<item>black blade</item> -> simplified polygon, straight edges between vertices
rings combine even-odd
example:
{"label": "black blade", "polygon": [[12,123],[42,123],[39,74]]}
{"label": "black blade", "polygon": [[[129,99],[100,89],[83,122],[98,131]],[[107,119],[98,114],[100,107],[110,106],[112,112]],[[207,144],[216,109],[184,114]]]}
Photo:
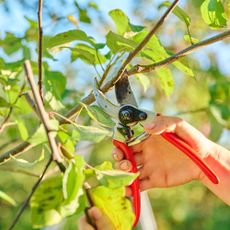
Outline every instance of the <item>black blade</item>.
{"label": "black blade", "polygon": [[124,75],[115,85],[115,91],[117,100],[119,104],[123,105],[128,104],[133,105],[137,107],[137,103],[134,96],[133,92],[130,85],[129,80],[127,75]]}

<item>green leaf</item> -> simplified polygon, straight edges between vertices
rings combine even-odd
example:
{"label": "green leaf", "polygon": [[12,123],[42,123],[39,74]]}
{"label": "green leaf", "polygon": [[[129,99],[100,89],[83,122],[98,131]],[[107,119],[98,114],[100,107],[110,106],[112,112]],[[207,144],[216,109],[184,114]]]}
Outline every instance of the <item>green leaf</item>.
{"label": "green leaf", "polygon": [[54,96],[58,99],[61,99],[63,93],[64,93],[66,86],[66,78],[61,72],[53,71],[47,71],[47,70],[45,71],[44,82],[46,90],[52,92],[53,96]]}
{"label": "green leaf", "polygon": [[91,23],[91,20],[87,13],[87,10],[80,7],[78,3],[77,2],[76,0],[74,3],[78,10],[79,14],[79,18],[81,22],[87,23]]}
{"label": "green leaf", "polygon": [[17,101],[14,108],[16,108],[14,109],[20,113],[23,113],[24,115],[29,113],[33,112],[33,110],[31,106],[24,95],[22,95]]}
{"label": "green leaf", "polygon": [[114,33],[110,31],[106,36],[106,43],[109,48],[110,48],[111,52],[115,53],[120,52],[125,52],[125,51],[129,52],[133,50],[137,45],[137,43],[136,42],[129,39],[125,38],[122,36]]}
{"label": "green leaf", "polygon": [[142,86],[144,91],[145,93],[146,91],[150,85],[150,82],[149,77],[143,74],[138,74],[136,75],[135,76],[135,77],[139,82]]}
{"label": "green leaf", "polygon": [[63,195],[65,200],[70,201],[74,200],[83,184],[84,178],[84,176],[83,171],[85,166],[85,162],[83,158],[80,156],[74,156],[76,157],[72,160],[71,160],[69,165],[64,174],[63,179]]}
{"label": "green leaf", "polygon": [[43,181],[42,182],[34,193],[30,201],[30,205],[32,209],[31,217],[33,226],[35,228],[41,228],[45,226],[56,224],[60,222],[63,218],[62,214],[60,213],[60,209],[63,202],[62,185],[62,177],[58,175],[59,176],[52,177],[47,179]]}
{"label": "green leaf", "polygon": [[107,126],[108,127],[113,127],[115,123],[112,121],[111,117],[102,110],[99,106],[95,105],[89,106],[85,104],[82,104],[86,110],[91,119],[100,123],[103,125]]}
{"label": "green leaf", "polygon": [[184,40],[189,43],[192,41],[193,45],[194,44],[199,42],[199,39],[189,36],[191,35],[185,34],[184,36]]}
{"label": "green leaf", "polygon": [[111,162],[109,161],[105,161],[99,165],[95,166],[95,169],[102,171],[107,170],[112,170],[113,168],[113,166]]}
{"label": "green leaf", "polygon": [[179,61],[175,61],[173,64],[174,66],[182,72],[189,76],[194,77],[194,74],[191,68],[190,68],[181,62]]}
{"label": "green leaf", "polygon": [[62,104],[61,100],[59,100],[51,93],[53,92],[47,91],[45,95],[45,99],[53,110],[56,111],[58,111],[65,108],[66,107]]}
{"label": "green leaf", "polygon": [[106,137],[111,137],[112,135],[113,134],[109,131],[105,129],[99,128],[92,126],[87,126],[77,125],[76,129],[73,130],[72,135],[73,138],[78,141],[79,140],[84,140],[91,141],[95,143],[97,143],[101,141]]}
{"label": "green leaf", "polygon": [[0,39],[0,45],[2,49],[3,47],[4,52],[8,55],[10,55],[17,51],[22,47],[21,44],[21,38],[16,37],[13,33],[7,32],[6,31],[6,35],[4,39]]}
{"label": "green leaf", "polygon": [[127,16],[122,10],[118,9],[114,9],[109,12],[110,17],[112,18],[117,28],[117,30],[118,34],[122,35],[126,32],[130,31],[129,20],[129,18]]}
{"label": "green leaf", "polygon": [[8,195],[4,192],[0,190],[0,199],[1,199],[14,206],[16,206],[16,201],[13,199]]}
{"label": "green leaf", "polygon": [[30,162],[26,160],[21,158],[17,158],[12,155],[10,155],[10,158],[14,160],[17,164],[17,165],[21,166],[25,168],[27,168],[31,167],[44,160],[45,156],[44,151],[44,149],[43,149],[40,156],[39,157],[39,158],[32,162]]}
{"label": "green leaf", "polygon": [[156,72],[158,76],[160,81],[161,87],[167,96],[170,96],[172,94],[174,87],[174,80],[172,76],[171,71],[170,72],[169,68],[163,67],[164,68],[157,69]]}
{"label": "green leaf", "polygon": [[109,12],[110,17],[112,18],[116,26],[118,34],[123,35],[127,32],[131,31],[135,32],[139,32],[144,29],[144,27],[139,25],[135,25],[131,24],[129,19],[125,13],[122,10],[118,9],[114,9]]}
{"label": "green leaf", "polygon": [[209,113],[209,121],[211,126],[211,130],[209,134],[209,139],[211,139],[213,141],[217,142],[221,136],[221,135],[223,131],[223,125],[221,125],[213,115],[212,113]]}
{"label": "green leaf", "polygon": [[210,86],[209,89],[211,98],[210,99],[210,110],[212,114],[218,122],[226,128],[230,128],[230,103],[229,105],[230,97],[230,83],[228,80],[224,80]]}
{"label": "green leaf", "polygon": [[78,200],[81,195],[83,194],[83,189],[82,191],[83,184],[85,177],[83,171],[85,166],[85,162],[83,158],[80,156],[76,156],[75,159],[71,160],[69,165],[64,174],[63,179],[63,184],[62,188],[63,194],[65,200],[63,204],[62,212],[64,212],[66,216],[67,215],[71,215],[72,214],[76,211],[79,206]]}
{"label": "green leaf", "polygon": [[61,47],[62,46],[66,47],[68,44],[69,43],[75,41],[80,41],[91,42],[87,35],[84,31],[78,30],[71,30],[61,33],[58,34],[53,37],[52,37],[47,41],[47,45],[46,48],[51,49],[53,50]]}
{"label": "green leaf", "polygon": [[[46,130],[45,129],[43,125],[41,124],[34,134],[30,137],[27,141],[35,146],[48,141],[47,138]],[[59,123],[57,120],[53,119],[51,120],[49,120],[49,124],[51,129],[52,129],[55,134],[56,134],[55,130],[58,131]]]}
{"label": "green leaf", "polygon": [[16,122],[17,123],[21,138],[23,139],[21,140],[25,140],[23,141],[27,140],[27,139],[29,136],[27,129],[22,119],[17,119]]}
{"label": "green leaf", "polygon": [[102,64],[106,62],[108,60],[104,57],[106,56],[101,55],[99,51],[95,48],[93,48],[87,45],[83,44],[79,44],[72,48],[71,49],[72,53],[71,56],[71,60],[74,61],[78,58],[79,58],[88,64]]}
{"label": "green leaf", "polygon": [[135,217],[132,208],[131,202],[126,198],[125,197],[125,188],[118,188],[114,189],[103,186],[99,186],[90,190],[90,195],[95,205],[96,206],[109,218],[115,229],[124,230],[131,230]]}
{"label": "green leaf", "polygon": [[58,131],[58,137],[62,144],[64,148],[65,149],[61,152],[68,158],[73,158],[74,155],[73,155],[75,151],[75,147],[76,143],[71,136],[69,136],[66,132],[60,131]]}
{"label": "green leaf", "polygon": [[144,30],[145,27],[140,25],[136,25],[129,23],[130,27],[133,32],[139,32],[143,30]]}
{"label": "green leaf", "polygon": [[[187,27],[190,26],[191,22],[191,20],[187,13],[182,9],[178,6],[176,6],[173,11],[173,15],[174,13],[181,21],[185,22],[185,23]],[[168,1],[166,1],[162,3],[159,7],[160,9],[163,6],[170,7],[172,3]]]}
{"label": "green leaf", "polygon": [[127,186],[129,185],[137,178],[138,174],[133,173],[129,173],[122,171],[112,169],[114,170],[106,170],[98,172],[98,170],[96,173],[99,180],[101,184],[107,187],[113,188],[117,188]]}
{"label": "green leaf", "polygon": [[227,26],[227,22],[226,17],[224,10],[224,8],[221,2],[221,0],[204,0],[200,8],[202,17],[206,24],[207,23],[211,29],[217,29],[222,28]]}
{"label": "green leaf", "polygon": [[[155,62],[157,61],[157,62],[167,58],[169,57],[169,53],[172,55],[174,54],[170,52],[168,52],[167,52],[163,46],[161,44],[159,40],[156,36],[153,36],[150,40],[146,45],[144,50],[141,52],[142,56],[143,56]],[[194,76],[194,75],[191,69],[183,64],[182,62],[178,61],[172,63],[175,67],[186,74],[187,74],[190,76]],[[138,43],[142,41],[147,34],[147,31],[145,30],[135,35],[133,39]],[[167,72],[169,76],[169,69]],[[171,77],[167,77],[168,79]]]}
{"label": "green leaf", "polygon": [[7,108],[11,105],[2,97],[0,97],[0,107],[3,108]]}

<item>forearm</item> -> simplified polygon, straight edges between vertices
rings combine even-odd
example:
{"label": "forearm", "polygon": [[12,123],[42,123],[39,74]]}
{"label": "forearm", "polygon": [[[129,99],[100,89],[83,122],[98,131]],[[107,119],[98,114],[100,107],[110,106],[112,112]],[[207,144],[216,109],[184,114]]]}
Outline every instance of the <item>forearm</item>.
{"label": "forearm", "polygon": [[215,185],[206,177],[201,178],[202,183],[206,186],[215,194],[227,204],[230,205],[230,155],[230,151],[214,143],[212,143],[212,150],[208,156],[204,159],[205,161],[213,170],[220,180],[219,184]]}

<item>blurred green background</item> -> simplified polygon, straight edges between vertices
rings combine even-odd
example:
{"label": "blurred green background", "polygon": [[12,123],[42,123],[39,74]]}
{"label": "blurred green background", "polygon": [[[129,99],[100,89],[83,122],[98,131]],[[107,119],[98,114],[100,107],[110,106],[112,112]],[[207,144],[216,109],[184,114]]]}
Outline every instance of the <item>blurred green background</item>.
{"label": "blurred green background", "polygon": [[[173,69],[172,70],[175,81],[175,88],[173,94],[169,97],[165,96],[161,89],[159,81],[154,73],[142,76],[142,81],[138,78],[132,78],[131,82],[135,90],[140,106],[163,114],[179,116],[184,118],[214,141],[230,149],[230,125],[228,112],[230,104],[230,41],[226,40],[209,46],[196,52],[183,60],[194,72],[195,78],[189,77]],[[163,1],[143,0],[128,0],[106,1],[101,0],[89,1],[77,1],[78,5],[74,4],[73,0],[52,1],[44,1],[44,16],[43,20],[44,34],[52,36],[56,33],[79,28],[95,38],[101,42],[105,42],[105,36],[109,30],[114,29],[114,25],[108,15],[109,10],[116,8],[122,9],[130,18],[132,22],[150,27],[162,14],[164,10],[157,8]],[[206,230],[230,230],[230,208],[212,194],[203,186],[195,181],[186,185],[165,189],[156,189],[149,191],[151,202],[159,230],[195,230],[199,229]],[[36,42],[37,36],[36,23],[37,1],[30,1],[0,0],[0,57],[6,62],[14,62],[22,60],[26,57],[36,61]],[[22,202],[30,190],[37,177],[44,166],[44,160],[33,166],[25,169],[13,161],[0,166],[0,189],[15,199],[17,205],[13,207],[0,199],[0,229],[7,229]],[[78,102],[80,98],[88,93],[92,87],[92,79],[96,74],[94,68],[79,60],[71,62],[69,50],[64,50],[55,56],[55,60],[46,60],[52,70],[59,71],[68,77],[66,98],[67,108],[71,108]],[[183,37],[186,33],[186,26],[172,14],[157,33],[163,45],[172,51],[176,52],[190,45]],[[191,16],[191,24],[190,28],[192,36],[201,40],[221,31],[210,30],[206,24],[202,21],[199,8],[203,0],[189,1],[183,0],[179,5]],[[84,155],[89,162],[95,165],[111,158],[112,145],[110,139],[106,138],[102,143],[92,144],[88,142],[79,143],[77,147],[77,153]],[[1,153],[5,152],[20,142],[19,133],[17,127],[11,127],[1,133],[0,144]],[[77,217],[73,216],[63,221],[60,225],[44,229],[63,229],[67,230],[77,229]],[[30,212],[28,208],[23,215],[15,229],[31,229],[30,218]],[[37,159],[42,150],[41,145],[21,155],[22,158],[31,161]],[[37,125],[37,121],[28,110],[27,119],[27,125],[30,130]],[[86,124],[93,124],[84,110],[79,117]],[[229,1],[223,1],[228,20],[230,16]],[[218,101],[224,106],[217,111],[212,109]],[[20,170],[28,171],[34,175],[24,175]],[[13,34],[13,38],[9,39],[7,31]],[[14,38],[23,37],[23,41]],[[51,171],[56,169],[53,164]],[[49,155],[45,153],[45,159]]]}

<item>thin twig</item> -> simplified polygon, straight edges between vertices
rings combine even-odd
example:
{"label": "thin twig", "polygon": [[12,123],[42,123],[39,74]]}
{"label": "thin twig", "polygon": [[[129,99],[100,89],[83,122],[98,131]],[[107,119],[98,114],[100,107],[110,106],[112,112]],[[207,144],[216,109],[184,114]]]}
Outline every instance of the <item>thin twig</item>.
{"label": "thin twig", "polygon": [[45,128],[50,147],[55,161],[56,160],[59,162],[61,162],[61,158],[59,154],[57,146],[55,140],[54,132],[50,126],[50,120],[48,115],[43,105],[40,94],[39,93],[35,83],[31,66],[30,62],[27,59],[24,64],[25,72],[32,90],[33,96],[37,106],[38,111],[40,115],[41,120]]}
{"label": "thin twig", "polygon": [[41,97],[43,103],[42,83],[43,81],[42,70],[42,53],[43,37],[42,20],[42,10],[43,0],[39,0],[38,9],[38,13],[37,11],[38,17],[38,83],[39,93]]}
{"label": "thin twig", "polygon": [[29,92],[27,92],[24,94],[22,95],[26,97],[25,98],[28,103],[36,114],[39,116],[39,114],[37,110],[37,108],[34,102],[34,101],[30,95]]}
{"label": "thin twig", "polygon": [[6,172],[17,173],[18,174],[19,173],[30,176],[37,177],[41,177],[37,174],[33,173],[32,172],[21,169],[10,168],[8,167],[6,168],[0,168],[0,171],[6,171],[4,172],[8,171]]}
{"label": "thin twig", "polygon": [[193,110],[181,111],[175,114],[175,116],[187,114],[190,114],[202,112],[206,112],[209,108],[207,107],[204,107],[196,109]]}
{"label": "thin twig", "polygon": [[11,159],[11,156],[17,156],[25,152],[34,147],[32,144],[26,142],[22,142],[22,143],[2,154],[0,156],[0,164],[2,164],[6,162],[10,159]]}
{"label": "thin twig", "polygon": [[3,132],[6,127],[12,126],[16,124],[16,122],[3,122],[0,128],[0,133]]}
{"label": "thin twig", "polygon": [[226,38],[230,37],[230,30],[228,30],[224,32],[212,37],[197,43],[190,46],[167,58],[163,60],[150,65],[137,65],[130,69],[127,73],[129,75],[137,74],[138,73],[151,72],[158,68],[165,66],[173,62],[177,61],[177,60],[186,56],[189,54],[190,54],[197,50],[206,46],[222,40]]}
{"label": "thin twig", "polygon": [[49,159],[49,160],[46,165],[42,173],[37,181],[33,186],[31,190],[31,191],[28,196],[23,203],[21,207],[16,215],[16,216],[9,227],[8,230],[12,230],[16,224],[19,220],[21,216],[25,210],[28,205],[31,198],[34,193],[42,180],[45,174],[53,159],[52,156]]}
{"label": "thin twig", "polygon": [[[101,90],[103,92],[107,92],[110,88],[114,86],[116,82],[120,79],[125,72],[125,70],[127,66],[133,59],[143,48],[148,42],[150,39],[156,32],[163,23],[166,18],[173,10],[179,1],[180,0],[175,0],[172,4],[158,21],[155,25],[142,41],[129,55],[118,71],[116,75],[109,81],[107,82]],[[82,103],[86,104],[94,102],[95,100],[93,93],[92,91],[87,97],[83,99]],[[76,112],[77,111],[81,108],[81,105],[80,104],[67,113],[66,117],[72,118]]]}
{"label": "thin twig", "polygon": [[[206,46],[229,37],[230,37],[230,30],[227,31],[220,34],[210,38],[203,41],[201,46],[197,45],[201,43],[200,42],[188,47],[185,49],[174,55],[159,62],[155,63],[151,66],[151,68],[145,70],[146,66],[142,68],[140,65],[135,66],[128,71],[126,72],[129,76],[134,74],[141,73],[141,71],[145,72],[145,71],[149,72],[154,70],[157,68],[159,68],[171,63],[174,61],[191,53],[198,49]],[[10,155],[14,156],[19,155],[27,150],[27,148],[29,149],[33,147],[31,144],[24,142],[17,146],[1,155],[0,156],[0,163],[8,161],[10,159]],[[88,105],[94,102],[95,98],[92,91],[90,94],[84,98],[82,99],[81,103],[80,103],[67,112],[65,116],[66,117],[70,119],[74,118],[77,112],[78,113],[82,108],[82,104],[84,104]],[[105,93],[106,92],[111,88],[115,85],[114,84],[120,76],[116,75],[111,81],[106,83],[104,87],[102,87],[101,91]],[[65,123],[65,120],[61,120],[60,123],[61,124]],[[184,52],[183,55],[180,53]]]}
{"label": "thin twig", "polygon": [[177,4],[178,4],[179,0],[175,0],[167,10],[158,21],[156,24],[150,31],[142,41],[143,42],[140,42],[138,46],[131,52],[126,60],[123,65],[123,69],[125,69],[127,65],[131,62],[134,57],[141,51],[151,38],[153,36],[163,23],[169,14],[173,11]]}

